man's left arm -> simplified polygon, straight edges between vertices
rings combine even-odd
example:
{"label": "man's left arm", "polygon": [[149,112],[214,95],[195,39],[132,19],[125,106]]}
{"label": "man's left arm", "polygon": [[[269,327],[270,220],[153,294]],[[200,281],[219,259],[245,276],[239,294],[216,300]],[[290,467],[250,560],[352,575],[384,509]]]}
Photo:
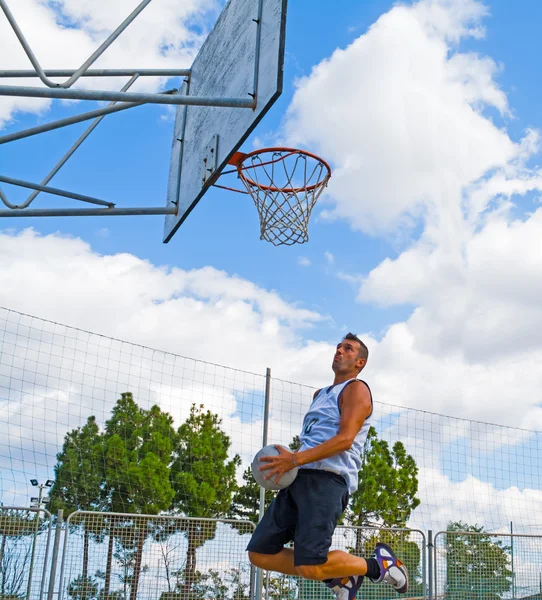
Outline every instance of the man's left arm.
{"label": "man's left arm", "polygon": [[[368,387],[362,382],[355,381],[348,385],[343,391],[341,397],[339,429],[337,434],[324,442],[314,447],[294,453],[288,451],[282,447],[278,447],[279,455],[264,457],[261,460],[262,465],[259,469],[266,471],[266,479],[286,472],[297,466],[309,464],[338,454],[351,448],[355,438],[372,411],[371,397]],[[281,480],[278,476],[276,481]]]}

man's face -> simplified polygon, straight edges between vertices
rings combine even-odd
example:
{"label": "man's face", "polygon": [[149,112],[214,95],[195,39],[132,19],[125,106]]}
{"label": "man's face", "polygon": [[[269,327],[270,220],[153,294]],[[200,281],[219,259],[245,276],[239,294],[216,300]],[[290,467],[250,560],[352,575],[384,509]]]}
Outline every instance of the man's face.
{"label": "man's face", "polygon": [[340,342],[338,345],[333,359],[332,368],[335,373],[344,372],[359,372],[364,365],[366,361],[359,356],[360,347],[359,343],[354,340],[347,339]]}

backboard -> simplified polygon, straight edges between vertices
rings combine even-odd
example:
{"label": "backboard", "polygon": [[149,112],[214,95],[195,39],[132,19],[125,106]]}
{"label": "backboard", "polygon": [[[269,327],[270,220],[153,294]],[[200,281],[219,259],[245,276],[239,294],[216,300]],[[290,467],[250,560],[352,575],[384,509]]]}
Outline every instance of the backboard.
{"label": "backboard", "polygon": [[[186,105],[177,107],[174,130],[166,207],[177,207],[177,213],[165,216],[164,243],[168,242],[227,164],[229,159],[240,147],[282,92],[287,0],[229,0],[193,63],[190,76],[182,85],[179,94],[204,98],[220,98],[227,106],[202,106]],[[246,107],[247,100],[252,101],[252,107]]]}

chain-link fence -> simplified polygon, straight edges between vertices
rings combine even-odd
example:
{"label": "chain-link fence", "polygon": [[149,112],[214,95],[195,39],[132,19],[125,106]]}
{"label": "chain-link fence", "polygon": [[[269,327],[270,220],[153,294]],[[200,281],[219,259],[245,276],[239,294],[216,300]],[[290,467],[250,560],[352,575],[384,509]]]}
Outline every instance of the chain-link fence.
{"label": "chain-link fence", "polygon": [[[428,590],[427,577],[426,536],[422,531],[398,528],[355,527],[338,526],[333,537],[332,550],[342,550],[366,558],[371,556],[377,543],[382,542],[389,544],[408,568],[410,581],[408,597],[426,599]],[[280,597],[290,600],[333,600],[335,597],[325,585],[318,581],[305,580],[298,577],[281,576],[274,573],[265,573],[264,599],[269,600],[276,600]],[[358,596],[364,600],[381,600],[397,598],[397,594],[390,586],[375,584],[366,579]]]}
{"label": "chain-link fence", "polygon": [[245,600],[254,596],[254,571],[249,563],[245,549],[255,526],[251,521],[190,518],[171,516],[157,516],[78,511],[71,514],[66,521],[60,580],[61,599],[85,600],[108,598],[127,600],[143,599],[148,600]]}
{"label": "chain-link fence", "polygon": [[41,600],[44,595],[48,579],[52,526],[52,519],[49,512],[40,508],[28,508],[1,506],[0,511],[0,598],[21,598]]}
{"label": "chain-link fence", "polygon": [[[0,599],[5,600],[260,600],[332,600],[333,596],[323,583],[264,571],[260,588],[257,571],[248,562],[246,547],[255,527],[254,523],[246,520],[189,518],[177,516],[75,511],[63,522],[61,516],[55,522],[46,510],[36,508],[0,507]],[[510,533],[488,533],[475,526],[465,530],[440,531],[433,538],[432,533],[412,529],[338,526],[333,537],[332,550],[342,550],[366,557],[371,555],[377,542],[388,543],[408,568],[410,579],[408,599],[485,600],[542,600],[542,536]],[[359,595],[365,600],[385,600],[397,597],[391,586],[374,584],[366,579]]]}
{"label": "chain-link fence", "polygon": [[[216,516],[200,512],[189,479],[211,457],[210,485],[230,489],[233,481],[243,485],[246,468],[263,443],[264,430],[270,443],[289,444],[295,440],[315,389],[309,386],[200,361],[106,337],[0,308],[0,498],[5,504],[25,506],[31,494],[30,479],[48,480],[56,470],[52,497],[69,496],[71,509],[106,509],[113,512],[147,513],[176,511],[195,516]],[[415,463],[419,504],[401,524],[423,530],[444,530],[451,523],[481,524],[487,530],[499,530],[513,519],[516,533],[538,533],[542,528],[539,507],[542,502],[542,434],[379,403],[376,392],[373,423],[379,441],[388,445],[391,462],[401,459],[394,449],[399,441]],[[211,455],[192,441],[213,421],[222,434],[220,453]],[[104,484],[115,491],[115,501],[102,508]],[[115,459],[121,451],[130,459],[124,463]],[[265,410],[266,388],[269,392],[268,416]],[[151,467],[146,453],[158,458]],[[143,437],[149,432],[153,441],[149,446]],[[171,481],[171,489],[158,482]],[[186,443],[179,442],[179,431]],[[127,450],[138,450],[132,457]],[[185,477],[176,476],[184,469]]]}
{"label": "chain-link fence", "polygon": [[[169,517],[142,517],[147,514],[180,514],[197,518],[223,516],[257,522],[260,495],[247,467],[267,436],[269,443],[294,444],[315,388],[262,374],[256,374],[179,356],[80,330],[0,308],[0,501],[15,506],[25,506],[33,492],[31,481],[51,480],[49,511],[75,511],[67,524],[62,600],[129,600],[157,597],[174,600],[189,592],[186,580],[202,599],[210,593],[240,600],[260,585],[253,582],[246,558],[230,560],[247,542],[222,520],[216,526],[215,536],[207,541],[204,525],[200,533],[178,523],[166,527]],[[366,473],[369,479],[388,474],[396,487],[377,489],[379,498],[387,498],[384,512],[365,491],[361,481],[360,496],[353,496],[346,523],[366,522],[357,509],[368,500],[370,507],[369,521],[410,527],[420,531],[456,529],[439,535],[437,552],[448,552],[442,539],[462,539],[459,530],[466,530],[464,541],[480,527],[479,533],[505,531],[513,519],[514,535],[542,532],[542,499],[542,433],[455,418],[378,402],[376,397],[373,416],[374,436],[366,454],[377,459]],[[51,516],[45,511],[3,509],[0,597],[37,599],[58,587],[59,573],[48,581],[47,553],[51,545]],[[527,597],[542,592],[540,569],[531,566],[537,539],[503,535],[503,547],[493,544],[491,552],[509,560],[497,598]],[[262,588],[269,599],[325,597],[327,589],[295,579],[269,576]],[[412,565],[415,598],[428,593],[430,563],[423,563],[422,540],[412,531],[406,540],[396,540]],[[434,566],[438,595],[483,593],[462,583],[461,561],[448,564],[440,555]],[[368,553],[370,535],[337,530],[334,547]],[[385,587],[363,585],[363,597],[383,597]],[[193,541],[200,536],[206,541],[193,550]],[[98,516],[83,511],[108,511]],[[129,512],[125,520],[112,516]],[[478,569],[478,581],[486,581]]]}
{"label": "chain-link fence", "polygon": [[471,530],[469,531],[443,531],[436,534],[434,554],[435,595],[450,600],[474,600],[521,599],[540,600],[542,596],[542,536],[523,534],[489,533]]}

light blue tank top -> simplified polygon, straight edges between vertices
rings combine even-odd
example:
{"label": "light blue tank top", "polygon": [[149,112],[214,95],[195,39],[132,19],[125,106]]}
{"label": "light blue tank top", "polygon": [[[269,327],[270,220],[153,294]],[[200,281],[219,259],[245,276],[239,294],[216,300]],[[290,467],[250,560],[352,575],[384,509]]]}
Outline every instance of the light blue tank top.
{"label": "light blue tank top", "polygon": [[[301,443],[299,451],[314,447],[324,442],[338,434],[340,417],[339,402],[343,389],[357,379],[351,379],[342,383],[321,389],[316,396],[304,418],[300,439]],[[371,414],[366,418],[361,429],[356,436],[351,448],[334,456],[302,466],[301,468],[321,469],[341,475],[346,481],[350,494],[356,491],[358,484],[358,473],[361,467],[363,451],[371,421],[372,409]],[[368,387],[372,403],[372,395]]]}

